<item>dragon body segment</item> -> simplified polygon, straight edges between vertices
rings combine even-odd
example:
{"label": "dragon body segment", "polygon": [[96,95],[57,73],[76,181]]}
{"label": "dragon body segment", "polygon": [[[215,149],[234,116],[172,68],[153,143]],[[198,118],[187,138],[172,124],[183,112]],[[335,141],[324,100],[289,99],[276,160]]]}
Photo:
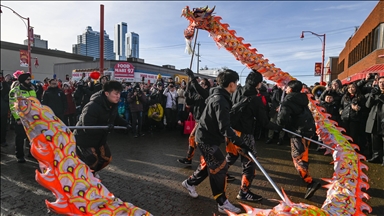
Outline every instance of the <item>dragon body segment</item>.
{"label": "dragon body segment", "polygon": [[[328,188],[326,200],[321,208],[301,203],[297,204],[290,201],[283,191],[285,197],[285,201],[281,201],[280,204],[271,209],[266,210],[253,208],[242,204],[247,213],[242,215],[365,215],[363,211],[371,212],[371,207],[364,202],[363,198],[369,199],[369,195],[361,191],[369,188],[368,178],[363,171],[369,168],[360,161],[366,159],[363,155],[356,153],[357,145],[350,143],[351,138],[340,133],[345,130],[337,126],[337,123],[329,119],[330,115],[325,112],[311,96],[309,92],[306,92],[310,102],[309,107],[315,119],[317,131],[316,132],[321,138],[323,143],[335,149],[333,152],[327,148],[326,154],[332,153],[334,167],[334,173],[331,179],[322,179],[329,183],[323,187]],[[202,29],[207,31],[219,48],[223,47],[233,55],[236,59],[249,68],[259,71],[265,78],[274,82],[280,87],[284,86],[291,80],[296,79],[271,63],[263,55],[258,53],[256,48],[251,48],[251,44],[247,43],[243,44],[243,37],[237,37],[235,31],[229,29],[229,25],[220,22],[221,17],[212,15],[214,8],[210,9],[208,7],[195,8],[191,11],[188,6],[182,10],[182,14],[189,22],[188,28],[184,31],[187,44],[186,50],[191,53],[190,45],[196,29]]]}
{"label": "dragon body segment", "polygon": [[76,149],[75,138],[71,131],[61,120],[57,118],[49,107],[40,104],[39,100],[33,97],[18,97],[15,107],[22,122],[27,135],[32,144],[31,147],[31,154],[38,160],[41,173],[36,169],[36,181],[44,187],[53,192],[57,199],[55,202],[45,201],[48,208],[54,212],[59,214],[70,215],[111,215],[148,216],[152,214],[116,197],[102,184],[100,180],[94,177],[89,167],[80,160],[76,154]]}

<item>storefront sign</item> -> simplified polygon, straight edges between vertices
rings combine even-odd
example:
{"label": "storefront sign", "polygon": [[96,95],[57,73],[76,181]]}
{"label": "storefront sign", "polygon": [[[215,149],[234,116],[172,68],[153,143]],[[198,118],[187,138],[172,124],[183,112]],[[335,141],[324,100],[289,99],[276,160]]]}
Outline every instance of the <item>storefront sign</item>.
{"label": "storefront sign", "polygon": [[114,76],[116,80],[119,79],[133,79],[135,76],[134,70],[134,66],[131,63],[127,62],[118,62],[114,67]]}

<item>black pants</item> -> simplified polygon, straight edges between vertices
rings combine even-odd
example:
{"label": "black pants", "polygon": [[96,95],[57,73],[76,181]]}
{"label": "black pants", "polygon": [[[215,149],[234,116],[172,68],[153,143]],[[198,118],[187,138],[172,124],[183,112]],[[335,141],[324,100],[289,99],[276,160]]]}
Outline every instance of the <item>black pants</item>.
{"label": "black pants", "polygon": [[197,145],[202,155],[200,163],[193,175],[188,178],[187,183],[190,185],[199,185],[205,178],[209,177],[211,189],[214,197],[217,203],[221,205],[225,202],[227,198],[225,194],[226,180],[226,176],[228,169],[228,165],[224,155],[219,148],[219,146],[211,146],[207,144],[203,144],[199,143]]}
{"label": "black pants", "polygon": [[353,143],[359,146],[360,150],[359,152],[364,153],[365,149],[365,144],[367,143],[363,140],[365,140],[364,129],[366,128],[362,128],[363,124],[361,122],[351,121],[343,121],[342,125],[343,125],[346,130],[346,134],[352,138],[353,140],[354,141],[350,143]]}
{"label": "black pants", "polygon": [[[256,175],[256,165],[253,161],[248,155],[244,155],[244,153],[240,152],[240,148],[235,146],[233,143],[229,142],[227,145],[227,154],[226,159],[229,165],[233,165],[235,163],[239,156],[241,157],[242,171],[241,189],[243,192],[247,192],[250,188],[252,182]],[[253,135],[254,134],[245,134],[243,140],[244,144],[248,146],[248,148],[252,150],[252,154],[256,157],[256,150],[255,139]]]}
{"label": "black pants", "polygon": [[165,111],[166,121],[167,125],[166,128],[169,129],[174,129],[176,128],[177,120],[177,115],[178,111],[177,110],[173,110],[170,108],[166,108]]}
{"label": "black pants", "polygon": [[1,131],[0,144],[2,144],[6,142],[6,138],[7,126],[7,115],[2,115],[0,120],[1,122],[1,126],[0,124],[1,128],[0,129]]}
{"label": "black pants", "polygon": [[377,157],[381,160],[384,161],[384,137],[383,135],[373,134],[372,135],[372,150],[373,154],[372,157]]}
{"label": "black pants", "polygon": [[151,118],[148,118],[149,124],[149,130],[152,131],[159,131],[163,129],[164,128],[163,123],[162,121],[157,121]]}
{"label": "black pants", "polygon": [[91,168],[93,173],[99,171],[105,167],[111,162],[112,158],[109,146],[105,144],[99,147],[93,147],[85,148],[78,146],[76,146],[76,152],[79,158],[87,165]]}
{"label": "black pants", "polygon": [[[134,135],[140,135],[142,132],[142,113],[144,112],[131,112],[132,122],[132,131]],[[136,128],[137,125],[137,130]]]}
{"label": "black pants", "polygon": [[24,141],[27,137],[24,129],[22,124],[17,124],[16,122],[15,128],[15,132],[16,136],[15,139],[15,150],[16,158],[23,158],[24,156]]}

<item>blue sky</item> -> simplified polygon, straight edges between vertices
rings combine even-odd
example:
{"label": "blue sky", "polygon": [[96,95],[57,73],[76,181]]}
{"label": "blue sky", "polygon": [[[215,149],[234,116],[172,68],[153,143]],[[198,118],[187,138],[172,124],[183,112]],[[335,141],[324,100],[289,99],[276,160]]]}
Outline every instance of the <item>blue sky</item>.
{"label": "blue sky", "polygon": [[[29,17],[35,33],[41,35],[42,40],[48,40],[48,48],[72,52],[72,44],[76,43],[77,35],[81,35],[87,26],[91,26],[94,30],[99,31],[100,27],[99,12],[100,4],[104,4],[105,12],[105,29],[113,41],[114,35],[114,24],[121,22],[127,22],[129,32],[133,31],[140,35],[140,58],[144,58],[146,63],[158,65],[170,64],[180,69],[189,67],[191,58],[185,51],[185,42],[183,32],[189,23],[184,17],[180,17],[182,9],[187,5],[191,8],[207,6],[211,7],[216,6],[215,15],[223,17],[221,22],[229,24],[229,29],[237,31],[236,35],[244,38],[244,43],[249,43],[268,59],[277,66],[310,86],[321,78],[313,76],[314,62],[321,62],[321,54],[322,44],[318,37],[306,33],[304,40],[300,39],[301,31],[310,31],[320,34],[326,34],[326,48],[325,57],[336,56],[340,53],[349,37],[355,32],[355,26],[361,25],[379,1],[220,1],[118,1],[94,2],[90,1],[66,2],[54,2],[44,1],[40,2],[2,1],[1,4],[10,7],[24,17]],[[200,67],[219,68],[225,66],[235,70],[241,74],[242,83],[250,70],[239,62],[225,49],[219,49],[205,31],[199,30],[197,41],[201,43],[200,50],[201,59]],[[21,44],[26,38],[26,28],[22,21],[8,9],[3,8],[1,16],[1,40]],[[196,72],[196,59],[192,69]]]}

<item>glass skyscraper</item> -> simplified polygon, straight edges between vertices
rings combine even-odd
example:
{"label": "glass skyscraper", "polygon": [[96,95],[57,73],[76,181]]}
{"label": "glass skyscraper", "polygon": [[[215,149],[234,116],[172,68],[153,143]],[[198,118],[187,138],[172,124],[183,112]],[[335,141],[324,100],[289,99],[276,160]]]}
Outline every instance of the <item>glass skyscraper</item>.
{"label": "glass skyscraper", "polygon": [[116,54],[115,60],[122,60],[126,61],[127,57],[126,48],[126,38],[125,36],[128,30],[128,28],[127,23],[123,22],[122,22],[115,24],[114,31],[114,48],[115,56]]}
{"label": "glass skyscraper", "polygon": [[138,34],[134,32],[129,32],[131,33],[127,33],[127,53],[129,57],[134,58],[139,58],[139,34]]}
{"label": "glass skyscraper", "polygon": [[[72,53],[77,54],[94,57],[95,59],[100,57],[100,32],[94,31],[93,31],[91,26],[87,26],[87,27],[83,34],[77,36],[77,44],[72,45]],[[113,43],[113,41],[109,39],[109,35],[104,30],[104,59],[109,60],[114,60]]]}

